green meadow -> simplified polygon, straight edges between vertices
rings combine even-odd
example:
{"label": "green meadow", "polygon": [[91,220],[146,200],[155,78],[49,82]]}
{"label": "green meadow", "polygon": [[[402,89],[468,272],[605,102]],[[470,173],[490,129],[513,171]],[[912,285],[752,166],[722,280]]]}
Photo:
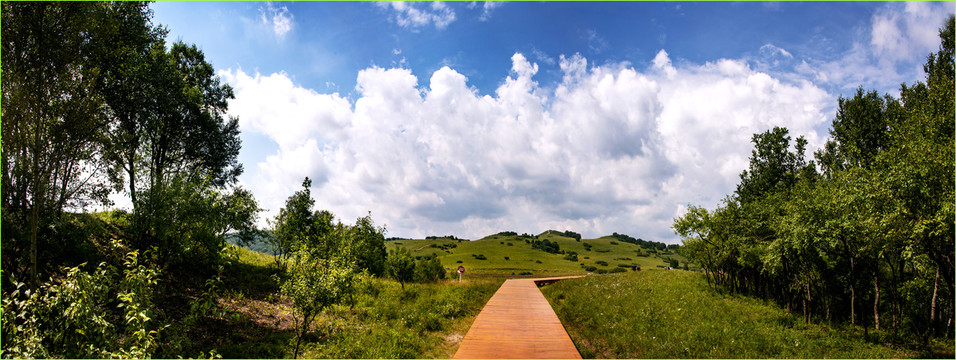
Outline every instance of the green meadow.
{"label": "green meadow", "polygon": [[[595,239],[576,239],[546,232],[535,236],[492,235],[473,241],[460,241],[448,238],[434,239],[387,241],[386,245],[389,250],[405,246],[415,258],[437,256],[444,267],[448,268],[449,276],[457,276],[455,270],[460,265],[466,268],[465,277],[537,277],[607,273],[626,270],[630,271],[635,264],[646,270],[666,267],[670,265],[666,259],[676,259],[681,269],[686,263],[686,258],[667,249],[661,250],[646,248],[608,236]],[[535,240],[556,243],[561,251],[555,253],[533,248],[531,242]]]}
{"label": "green meadow", "polygon": [[564,280],[541,288],[584,358],[913,358],[953,358],[953,342],[902,343],[888,341],[891,334],[871,330],[866,335],[862,329],[803,322],[798,314],[789,314],[777,305],[748,297],[722,294],[708,287],[701,274],[693,272],[650,270]]}

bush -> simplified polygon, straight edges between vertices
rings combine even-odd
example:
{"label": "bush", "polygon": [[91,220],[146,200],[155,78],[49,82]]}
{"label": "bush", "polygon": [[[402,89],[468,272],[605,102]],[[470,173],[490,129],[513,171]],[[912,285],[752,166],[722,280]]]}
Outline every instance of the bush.
{"label": "bush", "polygon": [[402,247],[392,251],[386,259],[386,269],[390,277],[400,282],[400,283],[404,290],[404,283],[413,280],[415,275],[415,263],[410,254],[407,248]]}
{"label": "bush", "polygon": [[535,240],[531,241],[532,248],[541,250],[550,253],[555,254],[560,252],[560,245],[556,242],[552,242],[546,239],[547,240]]}
{"label": "bush", "polygon": [[506,257],[505,255],[504,260],[506,260],[506,261],[510,259],[507,255]]}
{"label": "bush", "polygon": [[607,262],[602,260],[599,260],[595,262],[597,264],[603,266],[608,266],[608,264]]}
{"label": "bush", "polygon": [[587,266],[583,269],[585,269],[585,271],[592,272],[596,271],[598,269],[594,266]]}
{"label": "bush", "polygon": [[415,266],[415,278],[417,282],[428,283],[434,282],[446,278],[445,270],[437,257],[432,257],[434,258],[427,259],[420,262]]}
{"label": "bush", "polygon": [[604,269],[597,269],[596,272],[598,274],[606,274],[608,271]]}
{"label": "bush", "polygon": [[[114,266],[102,263],[91,273],[80,271],[85,264],[68,270],[65,278],[58,283],[51,281],[41,285],[37,291],[30,292],[25,285],[14,281],[15,292],[2,298],[2,357],[26,358],[31,357],[98,358],[121,357],[144,358],[151,357],[158,347],[158,331],[161,327],[154,319],[153,289],[159,278],[159,271],[151,266],[147,267],[138,263],[138,251],[131,251],[126,256],[121,274]],[[115,317],[121,319],[118,324],[109,321]]]}
{"label": "bush", "polygon": [[627,270],[621,267],[617,267],[610,270],[609,273],[617,273],[626,272]]}
{"label": "bush", "polygon": [[487,259],[483,254],[479,254],[475,255],[473,254],[472,256],[477,260],[487,260]]}

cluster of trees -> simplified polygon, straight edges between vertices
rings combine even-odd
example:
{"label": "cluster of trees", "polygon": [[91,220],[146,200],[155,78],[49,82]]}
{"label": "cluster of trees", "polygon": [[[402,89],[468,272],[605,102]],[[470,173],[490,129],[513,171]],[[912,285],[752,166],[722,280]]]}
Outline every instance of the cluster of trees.
{"label": "cluster of trees", "polygon": [[530,240],[531,248],[540,250],[549,253],[556,254],[561,252],[559,244],[556,242],[552,242],[546,239],[544,240]]}
{"label": "cluster of trees", "polygon": [[416,282],[425,283],[438,281],[446,278],[446,272],[437,255],[433,256],[428,256],[418,259],[413,258],[407,248],[399,247],[398,249],[391,251],[388,257],[387,262],[388,275],[399,282],[404,290],[404,284],[408,282]]}
{"label": "cluster of trees", "polygon": [[452,235],[447,235],[443,236],[426,236],[426,240],[431,240],[448,239],[455,240],[461,242],[459,241],[465,240]]}
{"label": "cluster of trees", "polygon": [[[154,342],[116,350],[111,329],[141,325],[135,333],[138,339],[148,339],[171,320],[146,316],[130,320],[112,310],[118,300],[150,307],[153,297],[160,295],[154,285],[157,278],[167,279],[186,267],[214,271],[221,263],[226,233],[247,240],[256,236],[255,221],[260,209],[249,191],[233,186],[243,169],[237,160],[240,147],[238,119],[226,117],[227,101],[234,97],[232,89],[220,81],[198,47],[181,43],[166,44],[166,29],[151,22],[152,14],[146,2],[3,2],[2,7],[2,201],[2,259],[4,302],[3,348],[23,351],[3,354],[18,357],[43,356],[87,357],[123,354],[147,357],[158,347]],[[112,220],[123,225],[116,247],[107,240],[74,233],[79,211],[93,205],[111,205],[109,195],[120,192],[132,200],[131,212],[115,212]],[[80,329],[68,337],[77,343],[69,346],[52,330],[67,321],[77,321],[83,326],[98,326],[97,331]],[[62,311],[62,296],[79,296],[80,312]],[[141,253],[139,262],[123,273],[123,264]],[[79,248],[94,248],[98,255],[93,259]],[[36,331],[37,337],[24,337],[19,331]],[[137,276],[143,279],[134,286],[128,281]],[[84,350],[75,348],[76,344],[90,345]],[[25,285],[32,291],[16,290]],[[26,339],[40,339],[25,345]]]}
{"label": "cluster of trees", "polygon": [[776,128],[753,136],[755,148],[735,192],[713,211],[694,206],[674,222],[674,229],[683,239],[682,253],[701,266],[710,282],[721,288],[773,299],[790,309],[802,311],[807,321],[823,318],[858,325],[927,336],[952,336],[953,321],[954,189],[954,94],[953,21],[952,16],[940,32],[942,44],[938,52],[929,55],[925,64],[925,82],[901,86],[899,99],[859,89],[852,98],[840,98],[828,143],[814,154],[816,161],[803,158],[807,143],[801,136],[792,145],[786,128]]}
{"label": "cluster of trees", "polygon": [[561,236],[572,238],[576,240],[576,241],[580,241],[582,237],[581,236],[580,234],[569,230],[563,231],[565,232],[561,232],[554,230],[549,230],[545,233]]}
{"label": "cluster of trees", "polygon": [[621,241],[633,244],[649,249],[663,250],[669,248],[675,249],[680,246],[675,244],[669,246],[664,243],[644,240],[640,238],[635,238],[625,234],[621,234],[614,232],[611,236]]}

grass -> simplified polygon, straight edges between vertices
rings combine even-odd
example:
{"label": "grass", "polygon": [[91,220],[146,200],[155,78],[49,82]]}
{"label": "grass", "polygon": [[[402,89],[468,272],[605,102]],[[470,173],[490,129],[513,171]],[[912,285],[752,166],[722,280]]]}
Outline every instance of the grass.
{"label": "grass", "polygon": [[[501,284],[501,279],[468,279],[459,284],[450,280],[432,284],[406,284],[404,291],[396,281],[376,278],[364,278],[356,287],[353,308],[349,302],[329,307],[316,321],[311,333],[304,338],[300,358],[451,358],[473,319]],[[205,348],[216,348],[224,358],[282,358],[291,356],[292,327],[291,304],[276,294],[278,288],[271,276],[275,272],[272,256],[235,247],[238,256],[226,273],[223,294],[219,302],[228,311],[225,316],[207,319],[204,325],[212,333],[202,335]]]}
{"label": "grass", "polygon": [[584,358],[891,358],[936,356],[941,353],[952,359],[953,343],[928,352],[910,347],[904,348],[882,344],[878,332],[864,339],[862,332],[816,324],[808,324],[772,304],[746,297],[723,295],[709,288],[699,273],[653,270],[566,280],[541,288]]}
{"label": "grass", "polygon": [[489,280],[469,281],[460,285],[456,282],[448,281],[435,284],[406,284],[404,291],[397,282],[380,279],[370,279],[359,287],[355,308],[351,309],[345,305],[336,306],[325,313],[319,321],[316,339],[306,345],[303,357],[308,358],[451,358],[473,319],[500,285],[501,281]]}
{"label": "grass", "polygon": [[[577,252],[577,261],[565,260],[565,254],[552,254],[533,248],[524,240],[533,240],[517,236],[492,235],[478,240],[460,242],[448,239],[410,240],[386,241],[387,248],[394,249],[398,246],[408,248],[413,256],[438,256],[443,266],[449,269],[451,276],[458,265],[463,265],[466,269],[465,277],[537,277],[571,275],[582,275],[588,273],[587,268],[592,266],[609,270],[613,267],[638,265],[645,269],[660,268],[668,265],[664,257],[678,259],[682,264],[687,260],[678,254],[667,254],[649,250],[633,244],[621,242],[611,236],[594,239],[584,239],[580,241],[567,237],[546,233],[538,236],[538,240],[547,240],[558,243],[563,252]],[[485,260],[479,260],[475,255],[484,255]],[[607,263],[610,267],[597,265],[601,262]],[[435,246],[447,245],[445,250]],[[448,244],[454,244],[455,248],[448,248]],[[584,244],[590,245],[589,251]]]}

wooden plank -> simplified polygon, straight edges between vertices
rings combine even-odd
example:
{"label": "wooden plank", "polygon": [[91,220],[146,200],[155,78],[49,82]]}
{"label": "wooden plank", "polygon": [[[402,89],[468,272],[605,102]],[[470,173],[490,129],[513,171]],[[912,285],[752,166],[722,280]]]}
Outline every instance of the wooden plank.
{"label": "wooden plank", "polygon": [[463,339],[454,358],[458,359],[501,358],[516,358],[527,359],[540,358],[563,359],[581,359],[580,355],[552,308],[536,286],[537,281],[548,283],[569,277],[537,279],[512,279],[505,282],[484,307]]}

